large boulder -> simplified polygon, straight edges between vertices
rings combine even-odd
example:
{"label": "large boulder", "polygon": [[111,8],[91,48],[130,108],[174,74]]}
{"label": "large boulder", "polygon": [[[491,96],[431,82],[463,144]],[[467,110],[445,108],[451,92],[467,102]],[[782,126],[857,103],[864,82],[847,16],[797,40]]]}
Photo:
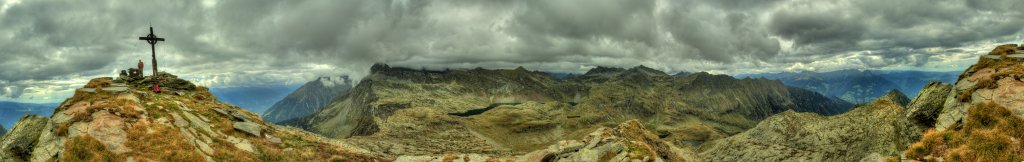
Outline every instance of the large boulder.
{"label": "large boulder", "polygon": [[233,124],[233,128],[242,132],[244,132],[251,135],[259,137],[261,136],[261,128],[258,124],[251,122],[236,122],[234,123]]}
{"label": "large boulder", "polygon": [[31,154],[35,145],[36,147],[38,137],[44,130],[48,122],[47,118],[35,115],[25,115],[15,125],[13,129],[0,140],[0,161],[26,161],[31,158]]}
{"label": "large boulder", "polygon": [[929,82],[922,90],[915,99],[913,99],[907,107],[907,113],[906,117],[920,128],[926,128],[931,127],[935,124],[936,120],[944,105],[946,99],[953,85],[939,82]]}

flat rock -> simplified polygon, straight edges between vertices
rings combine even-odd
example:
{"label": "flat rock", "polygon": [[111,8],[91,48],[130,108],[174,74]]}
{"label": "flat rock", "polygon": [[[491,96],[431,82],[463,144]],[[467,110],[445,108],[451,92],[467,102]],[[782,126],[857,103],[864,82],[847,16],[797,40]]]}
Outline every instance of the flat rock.
{"label": "flat rock", "polygon": [[239,121],[251,122],[252,121],[249,117],[242,113],[243,112],[233,110],[229,110],[230,115],[235,119]]}
{"label": "flat rock", "polygon": [[553,149],[558,151],[555,152],[556,154],[560,154],[568,152],[573,152],[578,150],[584,147],[586,144],[582,142],[575,140],[562,140],[564,141],[559,141],[556,145],[552,145]]}
{"label": "flat rock", "polygon": [[122,118],[106,111],[99,111],[92,114],[92,121],[88,123],[88,128],[85,129],[89,135],[97,139],[106,146],[112,153],[119,154],[131,151],[132,150],[123,144],[127,139],[127,133],[124,131],[125,127],[125,123]]}
{"label": "flat rock", "polygon": [[259,137],[261,134],[261,130],[260,125],[250,122],[235,122],[233,125],[234,129],[244,132],[248,134],[253,135]]}
{"label": "flat rock", "polygon": [[213,155],[214,153],[213,149],[205,142],[197,140],[194,140],[194,142],[199,149],[204,153],[207,155]]}
{"label": "flat rock", "polygon": [[178,114],[174,112],[170,112],[169,114],[171,115],[174,120],[174,126],[179,127],[184,127],[189,125],[189,122],[187,121],[179,115]]}
{"label": "flat rock", "polygon": [[228,136],[228,142],[232,144],[237,148],[246,151],[255,153],[255,149],[254,147],[249,141],[244,139],[231,136]]}
{"label": "flat rock", "polygon": [[208,132],[213,132],[212,128],[211,128],[210,124],[204,121],[200,118],[193,114],[186,111],[182,111],[182,115],[190,121],[192,127],[198,129]]}
{"label": "flat rock", "polygon": [[284,142],[280,139],[281,138],[275,137],[273,136],[268,134],[266,137],[267,141],[273,144],[280,144]]}

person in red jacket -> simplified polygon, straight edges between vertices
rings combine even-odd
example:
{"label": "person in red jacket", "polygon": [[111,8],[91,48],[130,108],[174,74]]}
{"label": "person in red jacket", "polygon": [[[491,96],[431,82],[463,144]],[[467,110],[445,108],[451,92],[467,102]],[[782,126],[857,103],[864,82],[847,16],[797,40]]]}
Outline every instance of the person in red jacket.
{"label": "person in red jacket", "polygon": [[141,62],[141,58],[138,63],[138,69],[140,73],[140,77],[141,76],[141,72],[143,72],[144,65],[142,61]]}

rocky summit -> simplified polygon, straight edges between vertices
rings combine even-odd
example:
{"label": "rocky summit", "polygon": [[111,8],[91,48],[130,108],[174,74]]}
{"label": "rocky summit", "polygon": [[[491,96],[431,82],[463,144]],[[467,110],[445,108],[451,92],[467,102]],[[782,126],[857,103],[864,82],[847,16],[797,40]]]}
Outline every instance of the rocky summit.
{"label": "rocky summit", "polygon": [[406,155],[434,155],[452,152],[494,155],[518,155],[545,148],[559,141],[582,138],[600,127],[613,127],[628,120],[636,119],[662,139],[675,146],[691,148],[705,142],[736,134],[755,126],[759,121],[780,112],[791,110],[829,115],[839,114],[849,109],[848,104],[813,92],[784,86],[778,81],[763,79],[736,79],[729,76],[698,73],[682,76],[672,76],[660,71],[642,66],[627,69],[602,67],[595,68],[582,75],[560,79],[542,72],[530,71],[521,68],[502,70],[473,69],[436,71],[410,69],[378,64],[371,67],[371,74],[359,82],[350,92],[339,97],[323,109],[309,116],[289,121],[283,123],[335,138],[344,139],[359,147],[391,156]]}
{"label": "rocky summit", "polygon": [[[22,117],[12,130],[0,140],[0,161],[204,161],[321,161],[330,160],[379,161],[384,160],[363,151],[355,150],[338,141],[320,137],[298,129],[278,126],[265,122],[257,115],[235,106],[220,102],[203,87],[198,87],[189,82],[162,72],[158,79],[148,78],[130,81],[101,78],[93,79],[57,107],[51,118],[29,115]],[[155,93],[149,88],[156,79],[162,84],[162,93]]]}

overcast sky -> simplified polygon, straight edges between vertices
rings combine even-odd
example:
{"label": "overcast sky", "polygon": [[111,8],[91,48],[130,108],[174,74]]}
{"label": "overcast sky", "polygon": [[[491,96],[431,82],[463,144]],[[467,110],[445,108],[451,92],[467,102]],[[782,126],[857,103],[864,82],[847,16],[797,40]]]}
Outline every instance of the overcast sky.
{"label": "overcast sky", "polygon": [[669,1],[665,0],[537,0],[533,1],[479,0],[432,1],[426,0],[287,0],[168,1],[164,0],[0,0],[0,99],[24,102],[59,102],[91,77],[115,76],[117,70],[133,67],[140,58],[149,66],[150,46],[136,38],[147,34],[151,23],[157,35],[168,40],[156,45],[160,69],[211,87],[281,84],[299,84],[319,76],[351,75],[360,79],[374,62],[414,68],[513,68],[521,65],[528,69],[561,72],[582,72],[595,66],[631,67],[641,65],[670,72],[701,71],[730,74],[793,71],[828,71],[846,69],[917,70],[946,71],[961,70],[976,61],[978,55],[998,44],[1022,42],[1024,0],[712,0]]}

